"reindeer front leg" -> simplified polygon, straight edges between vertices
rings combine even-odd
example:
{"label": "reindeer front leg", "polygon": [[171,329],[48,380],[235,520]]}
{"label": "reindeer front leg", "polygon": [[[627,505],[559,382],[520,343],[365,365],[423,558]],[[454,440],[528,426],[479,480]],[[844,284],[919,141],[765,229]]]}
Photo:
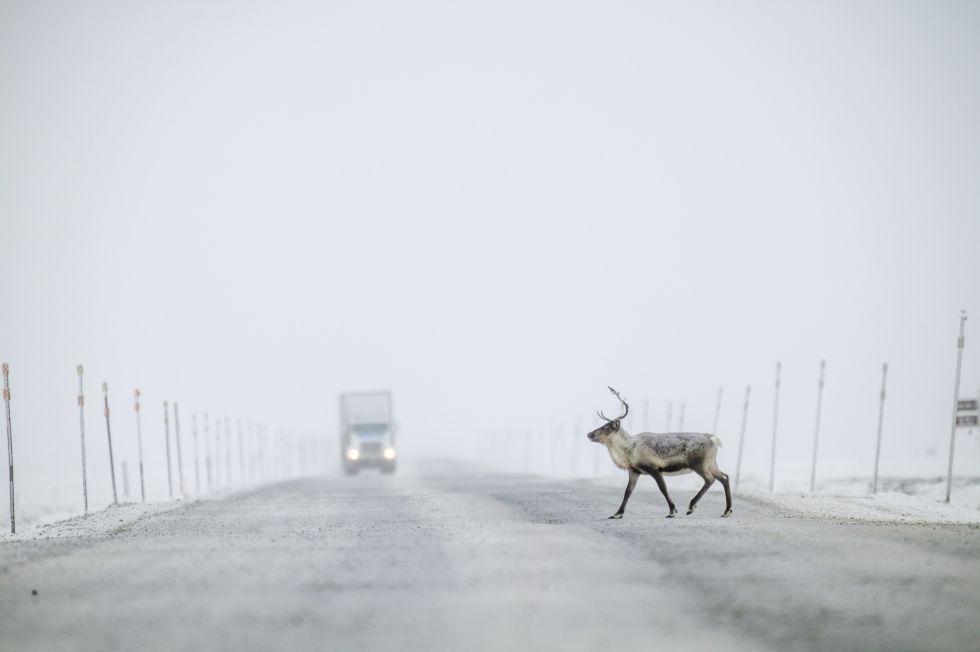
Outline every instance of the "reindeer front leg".
{"label": "reindeer front leg", "polygon": [[624,495],[622,503],[616,513],[609,517],[609,519],[620,519],[622,518],[628,501],[636,485],[639,475],[640,474],[631,469],[628,470],[629,476],[628,483]]}
{"label": "reindeer front leg", "polygon": [[653,477],[662,493],[667,501],[670,510],[667,518],[674,518],[677,512],[675,505],[669,496],[666,484],[663,475],[659,470],[652,468],[643,469]]}

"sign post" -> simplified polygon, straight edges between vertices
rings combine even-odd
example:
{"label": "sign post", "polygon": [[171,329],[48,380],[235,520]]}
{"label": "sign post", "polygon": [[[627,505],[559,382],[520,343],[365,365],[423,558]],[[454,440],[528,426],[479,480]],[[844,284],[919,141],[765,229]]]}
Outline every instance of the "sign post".
{"label": "sign post", "polygon": [[104,413],[106,421],[108,447],[109,455],[111,480],[113,495],[113,501],[114,505],[118,505],[118,498],[117,494],[115,474],[111,434],[110,417],[110,412],[108,398],[108,392],[107,383],[103,382],[102,387],[104,395]]}
{"label": "sign post", "polygon": [[76,366],[78,376],[79,390],[77,399],[79,408],[81,444],[81,465],[82,477],[83,499],[83,510],[86,514],[88,510],[87,481],[86,458],[85,435],[84,406],[83,375],[83,365],[80,364]]}
{"label": "sign post", "polygon": [[738,487],[742,457],[749,405],[750,394],[751,386],[746,386],[745,398],[743,408],[743,415],[741,425],[737,457],[735,477],[735,487]]}
{"label": "sign post", "polygon": [[9,366],[6,362],[2,364],[3,386],[3,396],[5,404],[8,461],[9,481],[9,502],[10,524],[12,534],[16,534],[15,521],[15,494],[14,469],[10,404],[11,396],[9,386]]}
{"label": "sign post", "polygon": [[822,396],[824,385],[825,361],[821,359],[820,368],[820,374],[818,384],[818,392],[816,418],[811,475],[810,489],[811,493],[815,491],[815,476],[817,459],[818,443],[822,403]]}
{"label": "sign post", "polygon": [[134,407],[136,416],[137,428],[138,452],[138,461],[140,481],[141,497],[142,502],[146,502],[145,493],[143,455],[141,429],[140,404],[140,389],[134,388]]}
{"label": "sign post", "polygon": [[[962,309],[960,317],[960,325],[959,336],[957,342],[958,351],[954,390],[954,405],[951,431],[946,493],[945,502],[950,503],[956,429],[959,421],[958,415],[960,401],[959,394],[963,350],[965,345],[965,323],[967,319],[967,313]],[[976,423],[975,415],[972,422]]]}
{"label": "sign post", "polygon": [[873,494],[877,494],[879,464],[882,437],[883,417],[886,394],[886,383],[888,368],[888,364],[884,362],[882,370],[882,383],[880,395],[880,402],[876,449],[873,484]]}

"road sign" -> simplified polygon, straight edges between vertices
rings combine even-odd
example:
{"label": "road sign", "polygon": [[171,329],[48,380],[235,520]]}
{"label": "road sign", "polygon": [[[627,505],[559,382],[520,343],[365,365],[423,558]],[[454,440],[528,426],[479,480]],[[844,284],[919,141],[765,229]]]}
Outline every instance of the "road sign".
{"label": "road sign", "polygon": [[969,415],[967,416],[957,416],[956,421],[956,427],[974,427],[978,426],[978,415]]}
{"label": "road sign", "polygon": [[978,399],[960,399],[957,403],[957,412],[974,412],[978,410]]}

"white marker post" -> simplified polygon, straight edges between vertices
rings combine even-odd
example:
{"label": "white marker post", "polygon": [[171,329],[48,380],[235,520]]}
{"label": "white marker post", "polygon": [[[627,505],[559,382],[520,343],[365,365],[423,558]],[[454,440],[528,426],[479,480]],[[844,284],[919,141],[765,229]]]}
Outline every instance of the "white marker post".
{"label": "white marker post", "polygon": [[226,468],[226,481],[229,487],[231,486],[232,474],[231,470],[232,466],[231,459],[231,441],[230,420],[227,414],[224,418],[225,430],[225,446]]}
{"label": "white marker post", "polygon": [[254,425],[253,419],[250,417],[247,422],[247,429],[248,433],[247,438],[248,443],[249,459],[248,467],[249,471],[249,481],[254,483],[255,475],[256,447]]}
{"label": "white marker post", "polygon": [[128,468],[125,459],[121,463],[121,467],[123,484],[123,488],[124,498],[128,498],[129,494]]}
{"label": "white marker post", "polygon": [[107,383],[103,382],[102,387],[104,395],[104,412],[106,423],[108,448],[110,465],[110,471],[114,505],[118,505],[118,500],[114,464],[113,452],[111,436],[110,413],[108,398],[108,392]]}
{"label": "white marker post", "polygon": [[81,464],[83,497],[83,512],[87,514],[88,508],[87,483],[86,454],[85,437],[84,402],[83,379],[83,365],[78,364],[76,368],[78,376],[79,390],[77,400],[79,408],[80,424],[81,452]]}
{"label": "white marker post", "polygon": [[888,367],[887,363],[884,363],[882,369],[882,384],[881,388],[876,450],[872,493],[877,494],[879,468],[879,464],[882,436],[884,407],[886,395],[886,383]]}
{"label": "white marker post", "polygon": [[178,473],[178,484],[180,495],[185,496],[182,467],[182,454],[180,434],[178,403],[175,401],[173,405],[174,415],[175,436],[177,457]]}
{"label": "white marker post", "polygon": [[774,491],[775,466],[776,454],[776,449],[778,426],[779,393],[780,387],[781,363],[777,361],[776,370],[774,405],[773,428],[769,488],[771,492]]}
{"label": "white marker post", "polygon": [[197,423],[197,417],[196,413],[192,413],[192,437],[194,444],[194,455],[195,477],[195,492],[200,493],[201,488],[200,479],[199,456],[199,447]]}
{"label": "white marker post", "polygon": [[166,457],[167,465],[168,491],[168,496],[171,500],[173,497],[172,469],[170,450],[169,429],[169,405],[168,401],[163,401],[164,414],[165,436]]}
{"label": "white marker post", "polygon": [[140,482],[141,496],[142,503],[146,501],[145,492],[144,470],[141,427],[140,404],[140,389],[134,388],[134,408],[136,417],[138,449],[138,461]]}
{"label": "white marker post", "polygon": [[212,462],[209,421],[209,414],[204,412],[204,437],[207,484],[208,490],[211,491],[214,485],[213,481]]}
{"label": "white marker post", "polygon": [[815,476],[817,460],[818,445],[818,441],[820,429],[821,412],[822,404],[822,395],[824,387],[825,361],[821,359],[820,368],[820,372],[818,384],[818,392],[815,430],[812,461],[810,489],[811,493],[815,491]]}
{"label": "white marker post", "polygon": [[3,386],[3,396],[5,403],[8,462],[9,482],[9,502],[10,524],[12,534],[16,534],[15,519],[15,492],[13,451],[12,442],[12,431],[10,405],[11,395],[9,387],[9,366],[6,362],[2,364]]}
{"label": "white marker post", "polygon": [[723,392],[723,388],[719,386],[717,397],[714,415],[712,433],[713,434],[717,435]]}
{"label": "white marker post", "polygon": [[751,386],[746,386],[745,398],[743,408],[743,416],[741,424],[736,466],[735,479],[735,486],[737,490],[739,482],[743,448],[746,429]]}
{"label": "white marker post", "polygon": [[965,345],[965,323],[967,319],[967,313],[962,309],[960,317],[960,329],[957,344],[958,349],[953,404],[953,414],[951,430],[949,459],[947,479],[946,498],[946,503],[950,502],[952,479],[957,418],[963,349]]}
{"label": "white marker post", "polygon": [[237,418],[237,426],[238,442],[240,462],[240,483],[245,485],[246,477],[245,452],[244,445],[244,440],[242,422],[242,418]]}

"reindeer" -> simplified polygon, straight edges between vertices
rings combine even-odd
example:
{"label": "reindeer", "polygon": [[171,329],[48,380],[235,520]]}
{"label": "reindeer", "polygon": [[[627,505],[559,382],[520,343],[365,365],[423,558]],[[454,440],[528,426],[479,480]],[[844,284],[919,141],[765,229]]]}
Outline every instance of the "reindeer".
{"label": "reindeer", "polygon": [[621,426],[621,420],[627,416],[630,408],[617,391],[609,387],[622,406],[623,414],[613,419],[606,418],[600,410],[597,414],[607,423],[587,434],[589,440],[606,446],[614,463],[628,472],[629,477],[622,503],[617,511],[609,519],[622,519],[628,501],[641,474],[652,475],[669,506],[668,518],[674,518],[677,511],[665,484],[664,475],[676,475],[694,472],[704,479],[704,485],[691,501],[686,515],[692,514],[701,498],[718,478],[725,489],[726,509],[722,516],[727,518],[732,512],[732,501],[728,475],[722,472],[716,464],[717,449],[722,445],[720,439],[713,435],[698,433],[642,433],[634,436],[627,433]]}

